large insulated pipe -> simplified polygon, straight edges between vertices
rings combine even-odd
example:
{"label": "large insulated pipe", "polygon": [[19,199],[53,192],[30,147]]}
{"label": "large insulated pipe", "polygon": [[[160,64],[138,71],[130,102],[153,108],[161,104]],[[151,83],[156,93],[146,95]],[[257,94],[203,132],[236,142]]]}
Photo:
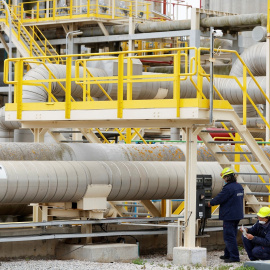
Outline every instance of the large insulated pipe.
{"label": "large insulated pipe", "polygon": [[202,27],[208,27],[206,28],[213,27],[231,27],[236,26],[255,25],[259,25],[266,26],[267,24],[267,14],[261,13],[257,13],[255,14],[245,14],[228,16],[214,17],[210,17],[202,19],[200,23]]}
{"label": "large insulated pipe", "polygon": [[[70,202],[75,202],[81,200],[86,193],[88,185],[95,184],[112,185],[112,189],[108,197],[108,201],[144,200],[157,199],[178,199],[184,197],[185,169],[185,163],[177,162],[69,162],[55,162],[49,161],[45,162],[17,161],[0,161],[1,172],[0,193],[0,203],[6,204],[15,203],[20,203],[24,204],[31,203]],[[212,192],[214,197],[221,190],[223,182],[220,176],[221,166],[216,162],[206,164],[204,163],[198,163],[197,168],[197,174],[211,174],[213,178]],[[258,182],[257,177],[250,175],[245,177],[245,181],[252,182]],[[261,192],[267,189],[263,186],[254,186],[252,191]],[[251,172],[247,166],[242,167],[243,172]]]}
{"label": "large insulated pipe", "polygon": [[[265,76],[266,74],[266,57],[267,47],[265,42],[261,43],[259,43],[252,46],[246,49],[241,55],[241,57],[248,67],[253,75],[256,76]],[[244,76],[243,75],[243,66],[241,62],[237,59],[234,64],[231,70],[230,75],[240,77]]]}
{"label": "large insulated pipe", "polygon": [[[52,94],[57,97],[66,95],[61,86],[65,87],[66,71],[66,65],[47,64],[48,68],[57,79],[63,79],[63,82],[59,83],[56,82],[52,83],[51,90],[52,88]],[[48,97],[48,93],[43,87],[39,86],[34,86],[28,85],[23,87],[23,102],[42,102],[46,101]],[[28,72],[24,76],[23,80],[41,80],[49,78],[49,71],[42,64],[39,67],[33,68]],[[72,82],[71,89],[71,94],[73,98],[82,98],[82,87],[74,82]],[[103,70],[95,68],[88,68],[91,73],[94,77],[105,77],[109,75]],[[91,95],[98,97],[103,93],[97,85],[91,85]],[[76,67],[72,66],[71,73],[72,78],[75,78],[75,68]],[[82,78],[84,73],[83,72],[83,68],[80,68],[80,77]],[[102,85],[105,90],[107,90],[108,84]]]}
{"label": "large insulated pipe", "polygon": [[[266,26],[267,22],[267,14],[258,13],[256,14],[247,14],[227,16],[215,17],[206,18],[202,19],[200,23],[202,27],[233,27],[242,26],[259,25]],[[152,22],[140,23],[135,25],[135,33],[142,33],[159,32],[170,31],[189,30],[191,27],[191,20],[178,20],[174,21],[156,22]],[[110,35],[114,35],[129,34],[129,25],[114,25],[112,26],[105,26],[107,30]],[[104,35],[102,31],[99,27],[83,27],[79,29],[83,32],[82,37],[97,36],[102,36]],[[56,38],[60,38],[65,36],[64,32],[55,31],[54,33],[50,32],[47,34],[51,39]]]}
{"label": "large insulated pipe", "polygon": [[[77,143],[65,144],[26,143],[0,143],[0,160],[21,161],[150,161],[186,161],[186,144],[146,144],[94,144]],[[198,161],[215,161],[215,159],[209,150],[205,145],[198,144],[197,149],[197,157]],[[221,151],[232,152],[234,151],[234,145],[228,145],[220,145]],[[261,148],[270,160],[270,146],[265,146]],[[248,158],[252,161],[255,161],[253,155],[247,154]],[[234,155],[228,155],[229,161],[234,161]],[[244,151],[248,151],[247,146],[240,146]],[[242,160],[245,160],[242,155]]]}

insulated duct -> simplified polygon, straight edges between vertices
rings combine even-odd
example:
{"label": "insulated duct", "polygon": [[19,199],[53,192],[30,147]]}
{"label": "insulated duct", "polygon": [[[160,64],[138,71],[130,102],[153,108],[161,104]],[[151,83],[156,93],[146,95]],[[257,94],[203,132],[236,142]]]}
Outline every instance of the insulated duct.
{"label": "insulated duct", "polygon": [[200,25],[207,28],[212,27],[218,28],[219,27],[239,27],[244,26],[257,25],[266,26],[267,24],[267,14],[261,13],[257,13],[253,14],[246,14],[227,16],[215,17],[211,17],[202,19]]}
{"label": "insulated duct", "polygon": [[[97,144],[93,143],[89,144],[76,143],[66,144],[25,143],[0,143],[0,160],[5,161],[9,160],[10,161],[151,161],[185,161],[186,145],[184,144],[155,144],[151,145],[141,144]],[[197,144],[197,160],[200,161],[216,161],[215,160],[208,148],[204,145]],[[234,152],[234,145],[221,145],[220,147],[222,151]],[[270,146],[265,146],[261,148],[270,160]],[[256,161],[252,154],[246,154],[251,161]],[[228,155],[229,161],[234,161],[234,155]],[[244,151],[248,151],[247,146],[240,146]],[[243,162],[245,160],[243,156],[241,156]]]}
{"label": "insulated duct", "polygon": [[[163,199],[178,199],[184,197],[185,169],[186,164],[179,162],[56,162],[46,161],[48,162],[14,161],[2,161],[0,164],[1,169],[0,198],[0,203],[6,204],[15,203],[20,203],[24,204],[33,203],[66,202],[76,202],[82,199],[86,193],[88,185],[95,184],[112,185],[112,189],[108,197],[108,201],[146,200]],[[219,173],[222,169],[218,163],[214,162],[209,164],[202,163],[198,163],[197,170],[197,174],[211,174],[213,178],[212,192],[214,197],[221,190],[223,183]],[[258,182],[257,176],[248,175],[244,180],[248,182]],[[261,192],[267,189],[263,186],[254,186],[252,191]],[[243,172],[251,172],[247,166],[242,167]]]}
{"label": "insulated duct", "polygon": [[[253,75],[256,76],[265,76],[266,74],[266,52],[267,47],[266,43],[258,43],[246,49],[241,55],[241,57],[248,67]],[[243,75],[243,66],[239,59],[237,59],[234,64],[231,70],[230,75],[238,77],[242,77]]]}

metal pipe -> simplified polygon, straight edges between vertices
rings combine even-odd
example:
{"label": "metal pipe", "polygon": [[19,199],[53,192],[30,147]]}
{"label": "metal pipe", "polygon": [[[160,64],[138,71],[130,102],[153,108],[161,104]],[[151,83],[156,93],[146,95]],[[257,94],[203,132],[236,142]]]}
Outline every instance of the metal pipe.
{"label": "metal pipe", "polygon": [[[156,199],[180,199],[184,197],[185,170],[185,162],[89,162],[39,161],[34,162],[28,161],[0,161],[1,172],[0,195],[0,203],[10,204],[11,203],[21,203],[25,204],[30,203],[67,202],[76,202],[82,199],[85,195],[89,185],[111,185],[112,188],[107,201],[145,200]],[[223,182],[220,176],[221,167],[217,162],[201,163],[197,163],[197,174],[211,174],[213,178],[212,192],[214,197],[222,188]],[[244,175],[245,182],[251,182],[256,183],[259,181],[257,177],[252,175]],[[266,187],[259,185],[250,187],[256,192],[266,191]],[[242,172],[249,173],[252,169],[248,166],[241,166]],[[257,169],[262,173],[262,169]]]}

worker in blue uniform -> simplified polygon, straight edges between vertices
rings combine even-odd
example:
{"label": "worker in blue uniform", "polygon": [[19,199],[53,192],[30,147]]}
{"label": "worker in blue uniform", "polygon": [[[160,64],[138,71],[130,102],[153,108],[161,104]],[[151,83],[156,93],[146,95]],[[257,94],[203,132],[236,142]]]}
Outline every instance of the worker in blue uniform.
{"label": "worker in blue uniform", "polygon": [[244,217],[243,208],[243,201],[244,191],[241,185],[236,181],[235,172],[231,168],[227,167],[222,170],[221,176],[224,180],[224,184],[223,188],[219,194],[208,203],[209,208],[210,206],[220,205],[219,212],[219,219],[223,221],[223,235],[225,246],[224,255],[220,257],[225,263],[240,262],[237,240],[238,225],[240,220]]}
{"label": "worker in blue uniform", "polygon": [[[260,260],[270,260],[270,207],[262,207],[257,214],[258,220],[251,228],[244,228],[239,229],[243,234],[242,237],[244,246],[249,258],[251,261]],[[243,233],[243,229],[247,232]]]}

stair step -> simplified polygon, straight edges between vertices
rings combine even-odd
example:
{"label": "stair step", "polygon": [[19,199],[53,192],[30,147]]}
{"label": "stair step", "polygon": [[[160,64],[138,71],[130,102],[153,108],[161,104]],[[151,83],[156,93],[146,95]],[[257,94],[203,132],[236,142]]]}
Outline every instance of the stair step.
{"label": "stair step", "polygon": [[269,196],[270,194],[270,193],[260,192],[251,192],[249,193],[245,193],[245,195],[249,195],[260,196]]}
{"label": "stair step", "polygon": [[82,133],[78,130],[69,130],[71,131],[63,130],[59,130],[57,131],[53,131],[50,133],[59,133],[57,134],[62,133]]}
{"label": "stair step", "polygon": [[267,206],[270,205],[270,203],[268,202],[257,202],[249,203],[251,202],[246,202],[247,205],[263,205]]}
{"label": "stair step", "polygon": [[229,164],[234,165],[261,165],[261,163],[259,162],[243,162],[239,161],[241,162],[232,162],[224,163],[220,163],[221,165],[225,165]]}
{"label": "stair step", "polygon": [[225,144],[223,143],[232,144],[245,144],[245,142],[243,141],[208,141],[208,143],[219,144]]}
{"label": "stair step", "polygon": [[237,131],[233,130],[219,130],[221,131],[217,130],[203,130],[200,132],[211,133],[237,133]]}
{"label": "stair step", "polygon": [[267,175],[267,173],[254,173],[256,172],[252,173],[244,173],[238,172],[235,174],[240,175]]}
{"label": "stair step", "polygon": [[87,140],[83,141],[85,140],[62,140],[59,142],[68,143],[87,143],[88,141]]}
{"label": "stair step", "polygon": [[126,215],[131,215],[146,216],[150,216],[150,214],[148,213],[144,213],[130,212],[125,212],[121,214]]}
{"label": "stair step", "polygon": [[240,152],[242,151],[237,152],[231,151],[233,152],[226,152],[220,151],[222,152],[216,152],[216,154],[252,154],[252,152]]}
{"label": "stair step", "polygon": [[270,183],[262,183],[248,182],[241,182],[238,184],[245,185],[250,185],[263,186],[270,185]]}
{"label": "stair step", "polygon": [[115,204],[115,206],[121,206],[126,207],[127,206],[140,207],[145,207],[143,205],[139,204]]}

